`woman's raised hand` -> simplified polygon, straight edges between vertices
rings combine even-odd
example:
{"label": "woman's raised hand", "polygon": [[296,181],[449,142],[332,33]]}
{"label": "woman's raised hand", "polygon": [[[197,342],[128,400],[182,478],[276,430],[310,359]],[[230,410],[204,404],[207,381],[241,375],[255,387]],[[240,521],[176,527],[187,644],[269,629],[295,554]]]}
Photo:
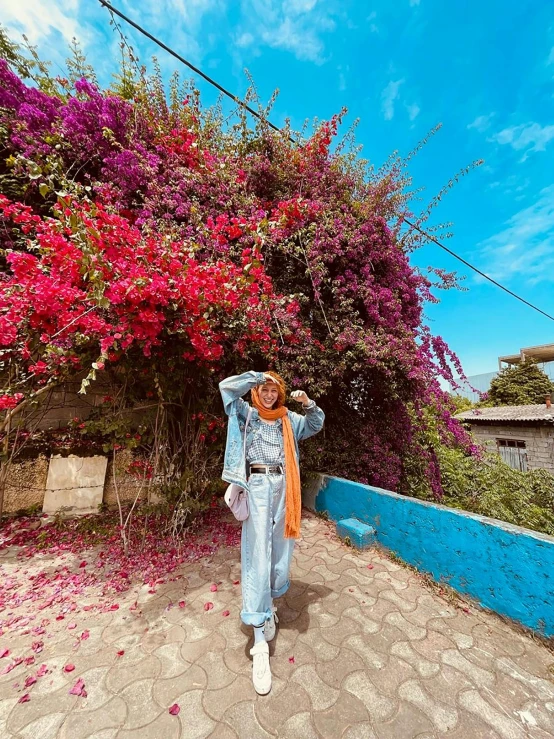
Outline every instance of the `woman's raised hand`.
{"label": "woman's raised hand", "polygon": [[306,393],[304,391],[300,390],[296,390],[291,393],[291,397],[304,405],[306,405],[310,402],[308,397]]}

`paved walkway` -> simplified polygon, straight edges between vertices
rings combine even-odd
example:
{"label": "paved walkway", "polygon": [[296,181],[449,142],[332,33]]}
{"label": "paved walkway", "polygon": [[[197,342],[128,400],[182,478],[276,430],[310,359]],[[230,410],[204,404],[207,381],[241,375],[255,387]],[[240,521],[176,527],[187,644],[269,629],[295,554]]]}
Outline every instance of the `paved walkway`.
{"label": "paved walkway", "polygon": [[[101,614],[81,613],[76,632],[54,622],[33,666],[23,663],[0,677],[0,737],[23,739],[139,738],[160,739],[295,737],[407,739],[456,738],[547,739],[554,736],[554,653],[493,615],[451,604],[417,575],[374,550],[361,554],[339,543],[327,522],[308,515],[303,522],[303,539],[297,548],[290,591],[279,603],[280,626],[272,648],[273,690],[269,696],[257,697],[250,682],[250,634],[240,627],[239,549],[222,549],[213,558],[182,567],[186,579],[160,586],[154,594],[142,587],[135,609],[133,591],[119,598],[120,610]],[[0,648],[31,655],[28,636],[14,638],[10,644],[0,635]],[[15,563],[13,554],[2,558],[2,576],[8,576]],[[25,679],[35,676],[41,661],[48,671],[27,689]],[[68,694],[80,677],[84,683],[81,696]],[[168,713],[173,704],[180,706],[178,716]],[[28,690],[30,701],[17,702]]]}

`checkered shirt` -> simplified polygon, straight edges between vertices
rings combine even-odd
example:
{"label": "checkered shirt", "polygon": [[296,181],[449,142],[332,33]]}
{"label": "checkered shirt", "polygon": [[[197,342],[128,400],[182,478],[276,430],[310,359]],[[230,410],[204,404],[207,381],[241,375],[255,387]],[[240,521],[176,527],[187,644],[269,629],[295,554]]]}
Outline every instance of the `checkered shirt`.
{"label": "checkered shirt", "polygon": [[284,450],[282,426],[282,419],[277,419],[275,424],[269,424],[261,421],[258,429],[254,431],[252,442],[246,453],[247,460],[251,463],[255,462],[268,465],[284,464]]}

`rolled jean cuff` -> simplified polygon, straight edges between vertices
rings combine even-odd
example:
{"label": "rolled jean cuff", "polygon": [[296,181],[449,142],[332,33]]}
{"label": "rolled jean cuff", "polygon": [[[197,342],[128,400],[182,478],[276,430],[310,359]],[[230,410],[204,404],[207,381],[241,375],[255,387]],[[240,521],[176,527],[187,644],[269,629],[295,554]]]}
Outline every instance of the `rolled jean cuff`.
{"label": "rolled jean cuff", "polygon": [[241,611],[241,618],[242,622],[246,625],[253,626],[258,626],[262,625],[271,618],[272,614],[271,610],[264,612],[249,612]]}
{"label": "rolled jean cuff", "polygon": [[271,589],[271,597],[273,598],[277,598],[285,594],[288,590],[290,586],[290,580],[287,580],[287,581],[280,589],[276,590]]}

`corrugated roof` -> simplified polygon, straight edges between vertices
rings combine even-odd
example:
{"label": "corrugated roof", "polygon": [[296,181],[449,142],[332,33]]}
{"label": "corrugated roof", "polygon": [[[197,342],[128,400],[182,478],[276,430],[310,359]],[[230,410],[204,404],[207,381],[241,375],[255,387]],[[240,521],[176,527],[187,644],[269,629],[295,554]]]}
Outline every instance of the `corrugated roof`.
{"label": "corrugated roof", "polygon": [[457,419],[476,423],[497,422],[507,423],[513,421],[533,421],[545,423],[554,423],[554,407],[547,408],[545,403],[528,405],[490,407],[478,408],[456,414]]}

